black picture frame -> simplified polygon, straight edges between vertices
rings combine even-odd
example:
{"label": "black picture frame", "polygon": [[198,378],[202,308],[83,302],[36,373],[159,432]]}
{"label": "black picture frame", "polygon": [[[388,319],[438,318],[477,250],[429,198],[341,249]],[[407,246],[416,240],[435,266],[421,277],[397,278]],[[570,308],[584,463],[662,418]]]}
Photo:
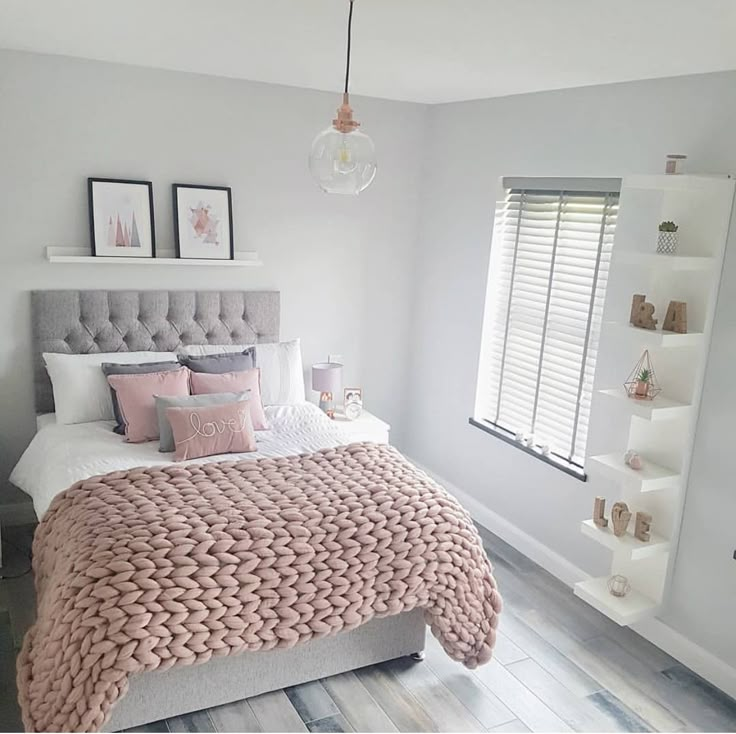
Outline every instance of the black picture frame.
{"label": "black picture frame", "polygon": [[[93,256],[98,257],[131,257],[143,259],[152,259],[156,257],[155,225],[153,194],[153,186],[152,181],[127,179],[120,179],[96,177],[87,178],[89,222],[91,247]],[[147,187],[151,245],[150,254],[139,254],[128,252],[129,248],[124,248],[126,252],[114,255],[102,253],[102,246],[97,240],[95,222],[95,202],[94,187],[98,183],[143,186]]]}
{"label": "black picture frame", "polygon": [[[189,259],[216,260],[223,261],[235,259],[232,197],[232,187],[224,186],[202,185],[196,184],[174,183],[172,187],[173,209],[175,244],[176,258],[181,259]],[[181,235],[179,223],[179,198],[178,193],[182,189],[209,191],[221,191],[226,193],[228,210],[227,221],[229,229],[229,250],[228,257],[209,257],[205,255],[190,255],[182,253],[181,240]]]}

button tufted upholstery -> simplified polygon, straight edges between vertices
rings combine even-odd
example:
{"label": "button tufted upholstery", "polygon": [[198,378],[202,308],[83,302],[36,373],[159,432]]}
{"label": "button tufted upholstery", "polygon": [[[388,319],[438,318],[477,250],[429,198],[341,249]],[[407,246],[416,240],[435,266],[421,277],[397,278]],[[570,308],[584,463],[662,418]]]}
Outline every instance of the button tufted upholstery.
{"label": "button tufted upholstery", "polygon": [[78,291],[35,291],[31,293],[34,352],[34,382],[36,409],[39,413],[54,412],[52,388],[42,358],[42,352],[58,352],[70,354],[125,351],[177,351],[181,346],[193,344],[246,344],[279,341],[280,293],[264,291]]}

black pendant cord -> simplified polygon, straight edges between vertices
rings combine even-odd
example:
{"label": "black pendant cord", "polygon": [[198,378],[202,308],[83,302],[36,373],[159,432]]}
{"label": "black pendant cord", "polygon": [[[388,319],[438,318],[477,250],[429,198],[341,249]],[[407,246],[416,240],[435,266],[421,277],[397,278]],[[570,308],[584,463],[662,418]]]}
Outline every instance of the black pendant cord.
{"label": "black pendant cord", "polygon": [[348,95],[348,90],[350,70],[351,50],[352,21],[353,13],[353,6],[354,0],[350,0],[350,4],[348,22],[347,45],[347,52],[346,71],[345,78],[344,93]]}

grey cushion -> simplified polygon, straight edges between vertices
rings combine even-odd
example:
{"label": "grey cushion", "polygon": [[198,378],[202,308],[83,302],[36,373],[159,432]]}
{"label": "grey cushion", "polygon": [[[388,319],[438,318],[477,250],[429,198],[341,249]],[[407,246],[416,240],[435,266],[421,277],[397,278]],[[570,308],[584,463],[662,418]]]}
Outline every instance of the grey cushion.
{"label": "grey cushion", "polygon": [[[103,372],[106,376],[110,375],[129,374],[149,374],[157,372],[173,371],[180,368],[179,361],[172,361],[130,364],[104,363],[101,366]],[[114,417],[116,424],[113,429],[114,432],[124,436],[125,429],[122,417],[120,413],[116,392],[111,386],[110,388]]]}
{"label": "grey cushion", "polygon": [[180,355],[179,359],[180,363],[195,372],[217,374],[247,370],[255,367],[255,347],[251,346],[240,353],[224,353],[200,356]]}
{"label": "grey cushion", "polygon": [[249,399],[250,391],[236,393],[218,393],[184,396],[155,396],[156,407],[158,419],[160,440],[159,452],[171,452],[175,451],[175,446],[172,428],[166,415],[166,410],[171,407],[198,407],[227,404]]}

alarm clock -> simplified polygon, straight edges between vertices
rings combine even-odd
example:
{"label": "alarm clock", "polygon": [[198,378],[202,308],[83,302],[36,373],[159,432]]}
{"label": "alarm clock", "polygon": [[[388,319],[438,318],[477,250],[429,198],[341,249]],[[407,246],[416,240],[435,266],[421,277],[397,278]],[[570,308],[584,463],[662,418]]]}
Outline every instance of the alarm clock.
{"label": "alarm clock", "polygon": [[347,419],[351,420],[355,420],[361,416],[362,410],[362,390],[359,388],[344,388],[344,414]]}

